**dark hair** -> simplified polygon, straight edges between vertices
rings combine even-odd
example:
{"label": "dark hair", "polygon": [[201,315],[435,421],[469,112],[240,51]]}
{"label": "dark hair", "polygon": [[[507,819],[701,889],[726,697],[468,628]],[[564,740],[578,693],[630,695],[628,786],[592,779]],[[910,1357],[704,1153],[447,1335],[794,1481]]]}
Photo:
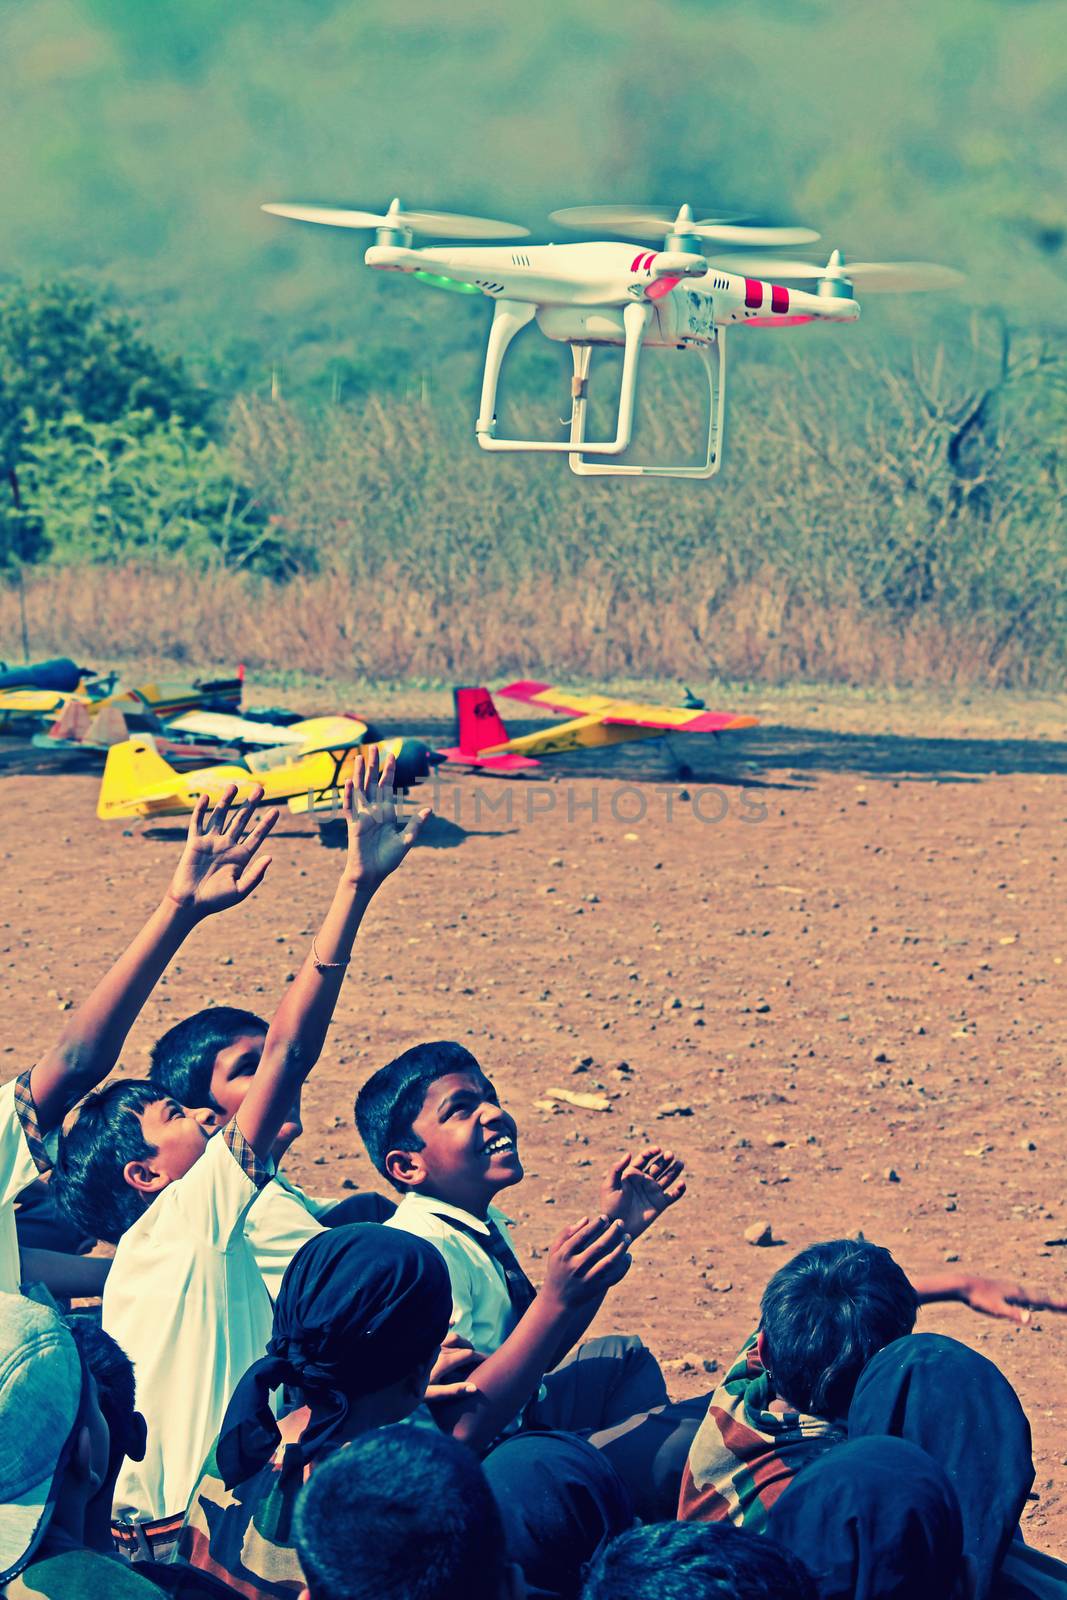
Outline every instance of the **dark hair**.
{"label": "dark hair", "polygon": [[121,1460],[135,1435],[135,1381],[132,1363],[113,1337],[103,1330],[92,1315],[84,1313],[69,1313],[64,1319],[78,1347],[84,1366],[91,1374],[95,1382],[100,1409],[108,1426],[111,1443],[111,1457]]}
{"label": "dark hair", "polygon": [[161,1037],[151,1051],[150,1079],[183,1105],[193,1108],[208,1107],[219,1110],[211,1095],[212,1070],[218,1053],[242,1034],[267,1031],[268,1023],[249,1011],[227,1006],[206,1008],[176,1024]]}
{"label": "dark hair", "polygon": [[918,1304],[914,1289],[888,1250],[863,1240],[842,1239],[816,1244],[794,1257],[771,1278],[761,1300],[761,1320],[768,1365],[778,1394],[800,1411],[828,1419],[845,1416],[858,1379],[866,1363],[883,1347],[913,1330]]}
{"label": "dark hair", "polygon": [[675,1600],[778,1600],[816,1600],[816,1586],[803,1563],[771,1538],[725,1523],[676,1523],[640,1526],[617,1536],[591,1564],[582,1593],[582,1600]]}
{"label": "dark hair", "polygon": [[496,1504],[477,1459],[466,1447],[438,1431],[409,1424],[373,1429],[318,1464],[301,1494],[294,1517],[294,1541],[313,1600],[499,1600],[508,1562],[504,1534]]}
{"label": "dark hair", "polygon": [[414,1132],[412,1124],[421,1111],[430,1085],[448,1074],[470,1073],[485,1079],[481,1067],[469,1050],[453,1041],[435,1041],[412,1047],[373,1074],[360,1089],[355,1104],[356,1125],[373,1164],[380,1174],[392,1181],[385,1165],[389,1151],[398,1149],[415,1150],[422,1148],[422,1142]]}
{"label": "dark hair", "polygon": [[143,1080],[119,1080],[86,1098],[74,1123],[61,1138],[51,1183],[59,1209],[79,1228],[95,1237],[115,1244],[141,1213],[144,1206],[136,1191],[126,1183],[123,1170],[128,1162],[148,1159],[157,1152],[143,1137],[140,1115],[149,1106],[166,1097],[157,1084]]}

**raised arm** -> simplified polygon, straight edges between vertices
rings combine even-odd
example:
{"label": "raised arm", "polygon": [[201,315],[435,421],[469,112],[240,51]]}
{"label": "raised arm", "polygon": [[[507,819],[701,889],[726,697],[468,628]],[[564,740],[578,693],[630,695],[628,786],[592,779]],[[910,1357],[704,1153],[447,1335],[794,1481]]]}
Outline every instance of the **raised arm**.
{"label": "raised arm", "polygon": [[557,1363],[561,1345],[568,1349],[589,1325],[607,1293],[630,1269],[629,1240],[620,1223],[599,1216],[563,1230],[549,1253],[544,1284],[508,1338],[470,1373],[466,1393],[434,1412],[440,1426],[476,1450],[483,1449],[513,1420],[537,1391],[544,1373]]}
{"label": "raised arm", "polygon": [[307,1075],[318,1060],[339,995],[357,932],[374,893],[407,856],[430,812],[426,807],[403,827],[397,819],[394,790],[395,760],[390,754],[379,774],[377,747],[366,762],[357,757],[354,776],[345,786],[344,811],[348,826],[348,851],[345,866],[327,914],[293,983],[288,988],[272,1020],[255,1077],[236,1117],[242,1135],[261,1158],[266,1159]]}
{"label": "raised arm", "polygon": [[231,815],[230,808],[237,789],[231,785],[213,810],[208,796],[201,796],[192,815],[183,852],[167,892],[140,932],[73,1015],[56,1043],[32,1069],[30,1087],[42,1133],[59,1125],[72,1106],[112,1071],[132,1024],[161,975],[191,930],[207,916],[239,904],[251,894],[265,874],[271,859],[257,854],[278,815],[271,809],[250,829],[251,816],[262,795],[261,788]]}
{"label": "raised arm", "polygon": [[909,1275],[912,1286],[921,1305],[943,1302],[961,1303],[980,1313],[1026,1325],[1030,1324],[1033,1311],[1067,1312],[1067,1300],[1032,1291],[1016,1281],[975,1274],[958,1269],[954,1271]]}

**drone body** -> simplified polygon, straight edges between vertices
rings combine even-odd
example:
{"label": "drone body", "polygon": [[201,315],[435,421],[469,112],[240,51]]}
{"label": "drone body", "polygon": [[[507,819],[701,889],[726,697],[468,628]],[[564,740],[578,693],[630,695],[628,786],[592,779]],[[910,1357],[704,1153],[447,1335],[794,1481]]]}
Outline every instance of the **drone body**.
{"label": "drone body", "polygon": [[[866,262],[846,268],[838,250],[823,267],[790,258],[771,261],[738,253],[742,247],[807,243],[819,236],[807,229],[751,228],[715,220],[698,223],[687,205],[675,215],[652,209],[581,208],[552,215],[569,227],[605,226],[648,236],[666,233],[663,250],[615,242],[556,245],[412,247],[416,231],[463,237],[522,237],[527,231],[512,225],[433,213],[404,213],[395,200],[386,216],[309,206],[271,205],[262,209],[295,219],[346,227],[374,227],[378,239],[366,252],[365,263],[376,270],[408,274],[441,288],[482,295],[494,302],[475,436],[483,450],[567,454],[572,470],[581,475],[629,475],[709,478],[720,468],[725,404],[725,333],[730,326],[789,327],[814,321],[853,322],[861,315],[852,280],[867,279],[868,287],[907,289],[950,286],[959,275],[919,263],[898,267]],[[709,388],[708,431],[704,461],[695,465],[638,465],[618,460],[631,446],[640,354],[644,346],[695,351],[702,361]],[[503,357],[516,334],[533,321],[548,338],[570,345],[572,353],[571,411],[565,439],[510,439],[497,435],[496,398]],[[592,351],[600,345],[624,350],[615,437],[597,442],[585,436]],[[815,294],[775,280],[817,278]],[[709,257],[701,246],[706,239],[725,244],[727,251]]]}

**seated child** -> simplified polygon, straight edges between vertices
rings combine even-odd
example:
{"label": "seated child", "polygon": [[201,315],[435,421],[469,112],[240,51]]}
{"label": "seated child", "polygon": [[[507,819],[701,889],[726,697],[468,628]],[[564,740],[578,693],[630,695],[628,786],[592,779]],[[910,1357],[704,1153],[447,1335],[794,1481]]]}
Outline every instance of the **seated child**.
{"label": "seated child", "polygon": [[[294,1508],[303,1483],[329,1456],[356,1437],[411,1416],[421,1405],[430,1368],[448,1328],[452,1302],[448,1273],[440,1253],[425,1241],[404,1232],[363,1224],[322,1231],[299,1250],[282,1279],[268,1355],[254,1364],[237,1387],[223,1418],[219,1439],[194,1489],[178,1543],[178,1557],[239,1590],[249,1600],[271,1600],[281,1593],[299,1594],[303,1581],[292,1538]],[[498,1483],[526,1502],[532,1526],[521,1541],[522,1553],[557,1532],[581,1494],[612,1510],[611,1532],[632,1520],[632,1511],[609,1466],[585,1443],[557,1435],[536,1436],[537,1460],[508,1455],[517,1440],[501,1445]],[[298,1408],[276,1423],[270,1396],[282,1387],[295,1393]],[[548,1468],[550,1493],[537,1495],[537,1475]],[[447,1386],[445,1393],[462,1394],[466,1384]],[[573,1461],[577,1449],[593,1459]],[[601,1534],[582,1553],[590,1556]]]}
{"label": "seated child", "polygon": [[55,1045],[33,1067],[0,1089],[0,1291],[17,1292],[23,1277],[42,1282],[57,1296],[94,1296],[101,1292],[109,1263],[50,1248],[26,1247],[21,1261],[13,1201],[42,1174],[50,1173],[54,1148],[50,1139],[74,1104],[112,1070],[129,1031],[161,974],[191,931],[205,917],[240,903],[256,888],[269,864],[269,858],[254,859],[276,817],[271,812],[246,834],[255,799],[229,817],[234,790],[209,816],[206,796],[192,815],[182,855],[163,899],[135,939],[68,1022]]}
{"label": "seated child", "polygon": [[104,1594],[122,1600],[158,1600],[158,1592],[144,1580],[92,1546],[86,1528],[87,1509],[108,1473],[110,1442],[92,1376],[81,1359],[76,1341],[57,1313],[23,1296],[0,1293],[0,1591],[10,1600],[67,1600],[68,1596]]}
{"label": "seated child", "polygon": [[389,1427],[370,1434],[335,1454],[311,1477],[297,1507],[295,1537],[306,1579],[303,1600],[523,1600],[522,1574],[509,1561],[499,1514],[476,1458],[455,1441],[426,1429]]}
{"label": "seated child", "polygon": [[[176,1024],[156,1043],[151,1054],[150,1081],[185,1107],[210,1109],[216,1127],[222,1127],[235,1116],[255,1075],[269,1026],[252,1012],[232,1007],[208,1007]],[[313,1199],[276,1169],[274,1179],[262,1189],[246,1217],[245,1230],[271,1299],[276,1299],[284,1271],[301,1245],[325,1227],[361,1221],[384,1221],[395,1208],[394,1203],[375,1193],[357,1194],[340,1201]],[[277,1168],[301,1130],[298,1102],[282,1127],[272,1155]],[[288,987],[282,1005],[291,1000]],[[303,991],[295,999],[308,998]]]}
{"label": "seated child", "polygon": [[[703,1402],[678,1410],[669,1407],[663,1377],[653,1357],[636,1339],[580,1340],[607,1292],[628,1267],[627,1245],[684,1194],[683,1162],[657,1149],[618,1159],[607,1175],[600,1196],[600,1215],[563,1234],[552,1249],[545,1285],[536,1293],[513,1254],[502,1214],[491,1205],[495,1196],[523,1179],[515,1125],[470,1051],[452,1041],[415,1046],[372,1075],[355,1102],[357,1124],[374,1165],[404,1196],[388,1226],[413,1232],[433,1242],[445,1257],[452,1283],[455,1332],[485,1357],[476,1371],[477,1394],[448,1417],[449,1431],[481,1452],[502,1432],[523,1424],[581,1432],[607,1451],[642,1515],[670,1503]],[[560,1302],[553,1277],[559,1257],[575,1250],[605,1252],[587,1278],[589,1293]]]}
{"label": "seated child", "polygon": [[918,1305],[953,1298],[994,1315],[1017,1316],[1019,1306],[1043,1305],[1020,1286],[960,1273],[931,1275],[910,1281],[888,1251],[865,1240],[847,1239],[819,1243],[799,1253],[770,1279],[761,1301],[761,1324],[713,1394],[683,1475],[678,1515],[684,1520],[729,1520],[759,1532],[766,1528],[768,1511],[803,1465],[846,1437],[849,1413],[859,1377],[880,1350],[912,1335]]}
{"label": "seated child", "polygon": [[816,1600],[816,1588],[804,1564],[778,1541],[757,1537],[728,1525],[670,1523],[638,1527],[617,1537],[589,1568],[581,1600],[698,1600]]}
{"label": "seated child", "polygon": [[156,1559],[172,1545],[203,1461],[215,1439],[226,1405],[241,1376],[262,1351],[271,1333],[271,1303],[243,1231],[246,1211],[271,1175],[270,1154],[320,1048],[357,930],[377,888],[406,856],[418,834],[421,818],[399,829],[392,794],[393,766],[387,761],[379,784],[376,766],[357,762],[356,781],[345,789],[350,851],[331,906],[291,991],[294,1003],[280,1007],[270,1027],[257,1072],[235,1118],[214,1139],[208,1111],[192,1114],[152,1083],[120,1080],[88,1100],[61,1146],[56,1175],[61,1203],[77,1225],[118,1245],[104,1294],[103,1323],[133,1362],[149,1441],[144,1462],[127,1461],[117,1481],[116,1519],[141,1526],[140,1548]]}
{"label": "seated child", "polygon": [[[276,1304],[269,1353],[253,1364],[237,1386],[222,1420],[219,1438],[192,1493],[178,1543],[179,1557],[251,1596],[297,1595],[303,1585],[292,1537],[293,1512],[300,1489],[310,1473],[334,1451],[368,1430],[403,1420],[421,1405],[430,1367],[447,1332],[451,1303],[447,1273],[439,1254],[426,1242],[367,1223],[321,1231],[299,1250],[284,1275]],[[270,1395],[283,1387],[294,1392],[298,1408],[276,1423]]]}
{"label": "seated child", "polygon": [[771,1537],[801,1558],[814,1576],[819,1600],[902,1600],[940,1600],[975,1592],[964,1583],[963,1530],[958,1500],[944,1470],[918,1446],[896,1437],[871,1437],[845,1443],[805,1466],[772,1507],[768,1524]]}
{"label": "seated child", "polygon": [[92,1375],[101,1411],[108,1428],[109,1450],[107,1468],[98,1489],[86,1507],[84,1536],[87,1547],[108,1555],[114,1555],[111,1515],[115,1486],[124,1459],[143,1460],[147,1442],[145,1418],[136,1410],[135,1382],[132,1364],[113,1338],[102,1329],[94,1316],[75,1312],[64,1318],[77,1346],[84,1368]]}

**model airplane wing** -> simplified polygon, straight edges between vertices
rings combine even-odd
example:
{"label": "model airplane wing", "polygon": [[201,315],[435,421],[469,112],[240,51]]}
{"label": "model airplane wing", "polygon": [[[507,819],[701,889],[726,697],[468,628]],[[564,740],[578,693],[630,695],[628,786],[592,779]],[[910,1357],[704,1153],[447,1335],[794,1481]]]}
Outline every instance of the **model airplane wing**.
{"label": "model airplane wing", "polygon": [[757,726],[758,718],[729,713],[627,702],[606,695],[586,694],[531,680],[520,680],[499,691],[507,697],[546,708],[597,717],[606,724],[691,732],[717,732]]}

